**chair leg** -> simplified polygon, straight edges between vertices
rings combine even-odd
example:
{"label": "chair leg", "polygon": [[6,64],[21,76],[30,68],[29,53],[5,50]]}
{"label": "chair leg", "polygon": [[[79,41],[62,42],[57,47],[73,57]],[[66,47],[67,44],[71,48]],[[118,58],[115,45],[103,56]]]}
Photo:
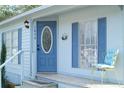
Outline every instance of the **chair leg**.
{"label": "chair leg", "polygon": [[101,84],[105,83],[104,82],[104,70],[101,70]]}
{"label": "chair leg", "polygon": [[120,86],[120,82],[118,78],[117,79],[118,75],[116,70],[114,70],[116,78],[117,81]]}

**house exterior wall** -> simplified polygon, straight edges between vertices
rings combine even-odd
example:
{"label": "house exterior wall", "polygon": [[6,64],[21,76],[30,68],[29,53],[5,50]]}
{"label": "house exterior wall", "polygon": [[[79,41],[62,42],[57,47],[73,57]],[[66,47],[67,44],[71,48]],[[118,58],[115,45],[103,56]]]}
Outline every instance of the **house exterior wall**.
{"label": "house exterior wall", "polygon": [[[124,34],[123,33],[124,27],[121,25],[124,24],[124,18],[121,16],[124,16],[124,9],[122,12],[118,6],[89,6],[91,7],[80,8],[72,10],[69,12],[61,13],[56,16],[60,15],[59,16],[59,19],[58,17],[54,17],[42,18],[36,19],[32,25],[33,29],[27,29],[25,28],[22,20],[8,25],[7,26],[0,27],[0,38],[2,32],[11,30],[13,29],[22,27],[23,28],[22,35],[22,49],[24,52],[24,60],[23,58],[24,64],[24,77],[26,78],[30,78],[31,71],[33,76],[34,77],[37,72],[37,66],[36,68],[37,61],[37,57],[36,48],[37,50],[36,43],[36,24],[35,24],[37,20],[41,21],[45,21],[56,20],[57,22],[57,72],[63,74],[76,76],[80,77],[84,77],[93,79],[100,80],[100,74],[102,74],[98,71],[91,72],[93,71],[90,69],[76,68],[72,68],[72,31],[71,27],[73,22],[78,22],[90,20],[94,19],[96,20],[99,18],[103,17],[107,17],[107,49],[112,48],[117,48],[120,50],[119,55],[119,60],[116,65],[116,66],[115,71],[110,71],[105,74],[105,79],[109,81],[116,82],[117,79],[124,83],[124,71],[123,67],[124,63],[124,47]],[[9,80],[15,83],[19,83],[20,82],[21,66],[22,65],[15,65],[11,63],[7,65],[6,73]],[[64,32],[68,34],[68,39],[63,41],[61,38]],[[117,74],[115,77],[115,72],[116,70]],[[38,13],[38,17],[40,16]],[[32,64],[29,63],[33,62],[32,63]],[[31,70],[32,67],[32,72]],[[31,32],[32,30],[32,34]],[[1,41],[1,37],[0,40]],[[0,43],[1,46],[1,42]]]}
{"label": "house exterior wall", "polygon": [[[122,15],[121,13],[122,20],[121,22],[122,26],[121,24],[122,28],[122,32],[124,38],[124,7],[123,5]],[[124,39],[123,37],[123,48],[124,46]],[[122,71],[124,72],[124,68]],[[123,78],[124,80],[124,76],[123,74]]]}
{"label": "house exterior wall", "polygon": [[[123,36],[123,32],[121,23],[122,21],[121,12],[122,12],[118,6],[93,6],[86,8],[82,9],[74,10],[67,13],[64,13],[59,16],[59,29],[58,46],[59,44],[58,51],[58,73],[66,74],[68,75],[72,75],[76,76],[89,78],[93,79],[100,80],[100,72],[98,71],[92,72],[92,70],[90,69],[76,68],[72,68],[72,31],[71,26],[73,22],[78,22],[90,20],[94,19],[98,20],[96,19],[103,17],[107,17],[107,49],[116,48],[117,48],[120,50],[119,55],[119,59],[116,65],[116,67],[114,71],[112,71],[106,72],[105,77],[106,81],[117,82],[117,80],[118,80],[124,83],[124,71],[123,67],[124,63],[123,64],[124,59],[123,54],[124,56],[124,50],[123,45],[124,47]],[[67,33],[68,35],[68,39],[64,41],[61,38],[63,33]],[[116,75],[115,76],[115,71],[118,74]]]}
{"label": "house exterior wall", "polygon": [[[0,40],[1,40],[0,43],[2,46],[2,35],[1,37],[2,32],[11,31],[13,31],[13,29],[17,29],[22,28],[22,49],[24,52],[23,56],[24,56],[22,61],[24,62],[24,73],[23,71],[24,75],[24,78],[29,78],[30,74],[30,30],[27,30],[24,26],[23,22],[19,22],[11,24],[10,24],[6,27],[5,27],[2,29],[0,29],[1,34],[0,32],[1,39]],[[8,63],[6,67],[6,73],[7,79],[14,83],[19,84],[21,81],[21,64]]]}

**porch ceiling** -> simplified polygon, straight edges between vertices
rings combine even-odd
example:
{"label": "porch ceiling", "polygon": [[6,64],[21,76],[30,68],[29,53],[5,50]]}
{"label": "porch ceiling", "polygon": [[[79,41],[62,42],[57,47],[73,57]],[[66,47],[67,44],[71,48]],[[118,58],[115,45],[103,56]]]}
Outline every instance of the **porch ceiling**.
{"label": "porch ceiling", "polygon": [[2,25],[8,24],[12,22],[15,22],[19,20],[30,19],[35,19],[41,17],[50,16],[51,15],[60,13],[71,10],[82,7],[86,7],[88,5],[81,5],[83,6],[79,5],[81,6],[77,5],[43,5],[43,6],[36,8],[21,14],[11,18],[4,21],[0,22],[0,27],[2,27]]}

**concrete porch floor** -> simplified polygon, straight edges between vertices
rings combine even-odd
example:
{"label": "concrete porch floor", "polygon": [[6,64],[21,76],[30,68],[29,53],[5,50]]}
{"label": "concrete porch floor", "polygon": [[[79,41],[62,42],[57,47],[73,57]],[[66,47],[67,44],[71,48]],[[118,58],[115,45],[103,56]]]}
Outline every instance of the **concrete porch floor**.
{"label": "concrete porch floor", "polygon": [[117,88],[115,87],[120,88],[124,88],[124,85],[115,84],[109,83],[103,83],[102,85],[100,81],[97,81],[84,78],[82,78],[71,76],[64,75],[60,74],[48,73],[44,73],[42,74],[37,74],[37,76],[35,76],[39,79],[42,79],[54,82],[55,83],[60,83],[70,85],[72,85],[76,87],[83,88],[107,88],[114,87]]}

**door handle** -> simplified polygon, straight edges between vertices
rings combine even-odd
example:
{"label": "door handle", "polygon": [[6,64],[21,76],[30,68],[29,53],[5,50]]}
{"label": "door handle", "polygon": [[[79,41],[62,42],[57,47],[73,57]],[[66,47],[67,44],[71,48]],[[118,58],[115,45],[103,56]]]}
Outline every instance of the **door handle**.
{"label": "door handle", "polygon": [[38,52],[40,49],[41,48],[37,48]]}

